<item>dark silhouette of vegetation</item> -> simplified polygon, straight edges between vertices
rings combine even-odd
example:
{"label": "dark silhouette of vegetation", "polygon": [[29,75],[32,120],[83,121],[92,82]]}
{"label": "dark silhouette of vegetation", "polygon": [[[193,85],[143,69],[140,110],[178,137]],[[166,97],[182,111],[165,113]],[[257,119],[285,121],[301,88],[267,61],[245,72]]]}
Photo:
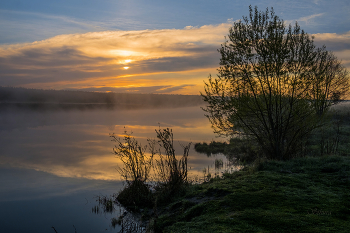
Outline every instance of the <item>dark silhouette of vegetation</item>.
{"label": "dark silhouette of vegetation", "polygon": [[[114,135],[111,135],[113,141],[117,142],[117,144],[113,149],[114,152],[118,159],[122,161],[124,167],[120,167],[118,171],[127,183],[126,187],[120,192],[117,198],[118,201],[129,208],[136,209],[142,206],[151,207],[153,204],[153,200],[151,191],[147,183],[152,168],[153,158],[156,152],[155,149],[155,140],[149,140],[149,145],[144,146],[140,145],[138,141],[125,131],[125,137],[121,139]],[[145,153],[148,151],[149,155]]]}
{"label": "dark silhouette of vegetation", "polygon": [[[56,228],[52,226],[51,228],[53,229],[55,233],[58,233],[56,229],[54,229]],[[73,225],[74,231],[74,233],[77,233],[76,227]]]}
{"label": "dark silhouette of vegetation", "polygon": [[137,211],[141,209],[142,208],[151,208],[154,204],[154,194],[152,193],[149,185],[145,183],[140,180],[135,180],[137,181],[127,181],[127,185],[119,192],[117,198],[118,202],[122,204],[123,206],[132,211]]}
{"label": "dark silhouette of vegetation", "polygon": [[112,213],[116,210],[114,206],[114,205],[118,203],[112,200],[116,199],[113,197],[115,196],[109,197],[101,195],[97,196],[96,195],[96,200],[98,203],[98,205],[97,205],[92,208],[92,213],[98,214],[101,213]]}
{"label": "dark silhouette of vegetation", "polygon": [[6,103],[9,106],[16,106],[22,108],[43,109],[48,108],[50,109],[59,107],[67,109],[78,108],[125,108],[129,109],[146,108],[160,108],[196,106],[202,105],[203,101],[199,95],[182,95],[160,94],[147,94],[125,93],[114,93],[74,91],[60,90],[46,90],[6,87],[0,87],[0,99],[1,107],[4,107]]}
{"label": "dark silhouette of vegetation", "polygon": [[[189,184],[187,175],[188,171],[187,163],[189,151],[191,143],[183,146],[183,154],[181,158],[177,158],[174,147],[173,131],[168,128],[166,129],[160,129],[156,130],[157,140],[153,139],[148,139],[148,145],[143,146],[130,134],[126,132],[124,138],[118,138],[115,134],[111,135],[113,141],[117,143],[113,150],[118,159],[122,161],[123,166],[118,169],[121,176],[125,179],[126,183],[125,187],[117,194],[110,198],[98,196],[98,206],[93,207],[92,212],[98,214],[102,206],[102,212],[106,213],[114,212],[114,205],[120,205],[134,213],[140,213],[149,223],[148,229],[155,230],[157,225],[158,207],[161,207],[169,203],[176,198],[184,194]],[[124,218],[126,214],[120,214],[118,219],[112,218],[111,222],[113,227],[119,225],[122,227],[120,232],[145,232],[146,228],[142,227],[139,223],[129,218]],[[150,179],[151,170],[154,170],[154,178]],[[153,186],[148,182],[153,181]]]}
{"label": "dark silhouette of vegetation", "polygon": [[[350,135],[349,131],[350,127],[350,109],[346,107],[348,102],[344,102],[339,105],[333,107],[327,114],[326,121],[322,127],[313,131],[305,141],[304,154],[307,156],[313,156],[336,155],[346,156],[350,155]],[[253,140],[249,140],[248,138],[234,137],[227,142],[219,142],[213,141],[209,143],[204,142],[202,143],[196,143],[194,148],[197,152],[205,154],[209,156],[221,153],[225,155],[229,161],[244,165],[252,164],[261,152],[260,146]]]}
{"label": "dark silhouette of vegetation", "polygon": [[210,156],[213,154],[218,154],[220,153],[227,154],[228,144],[229,143],[223,142],[219,142],[213,141],[208,144],[206,142],[202,143],[196,143],[194,146],[195,150],[200,153],[204,153],[208,155],[206,156]]}
{"label": "dark silhouette of vegetation", "polygon": [[159,146],[165,150],[162,154],[160,149],[159,152],[159,159],[156,160],[155,168],[157,176],[158,183],[156,187],[156,191],[160,194],[157,198],[157,202],[166,202],[180,192],[184,190],[182,190],[188,183],[188,179],[187,175],[188,171],[187,164],[188,155],[191,143],[183,147],[184,150],[183,155],[180,159],[177,159],[175,153],[172,130],[167,128],[162,130],[156,130]]}
{"label": "dark silhouette of vegetation", "polygon": [[228,160],[237,164],[237,163],[244,164],[248,164],[254,161],[257,157],[258,153],[261,153],[260,149],[258,145],[255,141],[250,140],[246,138],[234,137],[235,138],[230,138],[229,143],[225,142],[219,142],[213,141],[208,144],[204,142],[204,143],[195,143],[195,149],[197,152],[205,154],[209,156],[221,153],[225,155]]}
{"label": "dark silhouette of vegetation", "polygon": [[349,88],[348,73],[332,53],[327,51],[324,46],[320,48],[316,48],[311,37],[301,29],[297,23],[293,26],[285,27],[283,20],[276,16],[273,10],[268,9],[264,12],[258,11],[257,7],[253,10],[250,5],[250,13],[248,17],[243,17],[243,21],[235,22],[230,30],[227,39],[219,50],[221,56],[219,72],[217,78],[210,77],[205,86],[205,94],[201,94],[208,105],[204,108],[216,134],[230,136],[237,134],[242,135],[251,140],[255,140],[266,158],[284,160],[303,155],[306,141],[313,131],[324,124],[324,117],[331,105],[339,102],[347,93]]}
{"label": "dark silhouette of vegetation", "polygon": [[[149,140],[149,145],[144,146],[140,145],[138,141],[125,131],[124,133],[125,135],[123,139],[118,138],[115,134],[111,135],[113,141],[118,143],[113,149],[114,154],[121,160],[124,166],[119,168],[119,172],[124,179],[128,181],[138,181],[144,182],[148,181],[152,166],[153,158],[156,152],[155,149],[155,144],[154,140]],[[146,155],[147,149],[150,154]]]}
{"label": "dark silhouette of vegetation", "polygon": [[[123,206],[119,203],[116,197],[116,193],[109,197],[108,196],[100,195],[96,196],[96,200],[99,204],[92,208],[92,213],[97,214],[115,213],[119,209],[119,214],[115,217],[111,218],[111,225],[114,229],[119,225],[119,233],[141,233],[146,232],[145,224],[142,224],[142,221],[134,218],[132,214],[124,210]],[[119,208],[115,208],[116,205]]]}
{"label": "dark silhouette of vegetation", "polygon": [[[126,186],[118,193],[117,198],[118,202],[130,210],[136,211],[142,208],[150,208],[158,205],[162,205],[167,203],[181,193],[188,184],[187,175],[188,170],[187,165],[188,154],[191,143],[183,147],[184,150],[183,155],[180,159],[176,158],[173,139],[173,134],[171,128],[156,130],[157,140],[148,139],[148,146],[143,146],[134,138],[130,134],[126,134],[122,140],[115,135],[111,135],[113,141],[118,142],[113,151],[123,163],[123,167],[119,168],[119,172],[126,182]],[[151,169],[153,169],[155,176],[152,181],[157,182],[152,186],[148,183],[150,175]],[[154,189],[153,193],[150,188]],[[154,159],[155,155],[158,158]],[[147,149],[149,153],[146,153]]]}

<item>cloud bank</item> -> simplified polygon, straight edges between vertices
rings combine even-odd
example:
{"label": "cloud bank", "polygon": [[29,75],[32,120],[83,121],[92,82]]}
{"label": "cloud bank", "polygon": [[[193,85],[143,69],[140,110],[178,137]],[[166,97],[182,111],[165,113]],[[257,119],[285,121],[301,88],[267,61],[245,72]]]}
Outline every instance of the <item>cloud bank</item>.
{"label": "cloud bank", "polygon": [[[61,35],[44,40],[31,43],[4,45],[0,46],[0,86],[17,86],[48,89],[77,89],[95,91],[107,91],[153,93],[170,93],[197,94],[203,89],[203,82],[207,77],[209,73],[215,74],[218,67],[220,57],[217,51],[227,34],[232,22],[216,25],[207,25],[200,27],[189,26],[182,29],[147,30],[133,31],[109,31]],[[348,68],[350,63],[350,32],[346,34],[315,34],[315,42],[319,45],[326,44],[344,63]]]}
{"label": "cloud bank", "polygon": [[[209,71],[214,71],[218,67],[219,57],[217,49],[223,41],[230,25],[230,23],[212,26],[188,27],[181,30],[176,29],[130,31],[111,31],[64,35],[57,36],[46,40],[30,43],[0,46],[0,67],[2,71],[0,75],[0,86],[20,86],[37,88],[72,89],[120,88],[125,89],[130,88],[133,92],[138,88],[155,87],[149,91],[155,89],[157,93],[162,89],[166,92],[189,88],[193,88],[208,76]],[[157,86],[166,86],[167,88],[156,89]]]}

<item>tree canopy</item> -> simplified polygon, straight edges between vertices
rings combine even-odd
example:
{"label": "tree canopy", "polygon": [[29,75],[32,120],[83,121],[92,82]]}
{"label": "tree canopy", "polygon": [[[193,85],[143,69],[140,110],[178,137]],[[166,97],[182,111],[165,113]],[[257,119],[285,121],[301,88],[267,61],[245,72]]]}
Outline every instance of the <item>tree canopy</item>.
{"label": "tree canopy", "polygon": [[301,30],[298,24],[286,26],[283,20],[276,16],[272,8],[263,12],[249,6],[249,16],[240,21],[233,24],[225,41],[219,50],[221,57],[217,78],[209,76],[209,80],[205,84],[205,94],[201,94],[208,105],[204,108],[216,134],[223,135],[241,134],[254,139],[260,146],[266,157],[284,160],[300,154],[306,137],[316,128],[322,126],[322,119],[331,105],[336,103],[345,97],[349,87],[348,72],[331,52],[327,51],[325,46],[317,48],[313,41],[313,37]]}

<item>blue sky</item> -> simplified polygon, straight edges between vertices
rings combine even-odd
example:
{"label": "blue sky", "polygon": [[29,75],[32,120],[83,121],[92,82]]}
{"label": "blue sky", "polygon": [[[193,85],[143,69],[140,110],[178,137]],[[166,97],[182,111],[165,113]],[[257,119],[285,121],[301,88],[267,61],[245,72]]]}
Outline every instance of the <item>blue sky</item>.
{"label": "blue sky", "polygon": [[[0,43],[7,43],[29,42],[46,39],[61,34],[79,33],[95,31],[116,30],[170,29],[174,28],[179,29],[189,26],[199,26],[224,23],[228,19],[239,20],[243,15],[247,15],[249,5],[258,6],[260,10],[269,7],[274,7],[276,14],[287,21],[299,20],[303,28],[309,33],[344,33],[350,30],[349,26],[350,20],[350,1],[344,0],[330,0],[262,1],[208,0],[167,1],[149,0],[64,0],[12,0],[10,1],[1,1],[0,8],[1,25],[0,26],[1,34]],[[316,17],[307,20],[311,16]]]}
{"label": "blue sky", "polygon": [[[335,52],[339,59],[343,60],[345,66],[349,67],[350,55],[350,1],[342,0],[278,1],[274,0],[256,1],[201,0],[174,1],[126,0],[122,1],[112,0],[30,0],[15,0],[7,1],[1,0],[0,5],[0,52],[0,67],[6,67],[5,72],[0,77],[0,86],[20,86],[36,88],[71,89],[117,88],[121,91],[130,90],[138,92],[144,91],[159,93],[197,93],[209,73],[215,74],[218,67],[219,57],[216,51],[228,31],[230,24],[248,14],[248,5],[257,6],[262,11],[267,7],[273,7],[277,15],[288,23],[298,22],[304,31],[315,35],[315,42],[319,45],[326,44],[327,48]],[[154,49],[150,43],[155,43],[154,39],[158,39],[158,43],[181,38],[171,42],[166,47],[155,44]],[[184,51],[183,45],[191,45],[195,46]],[[107,50],[99,45],[110,45]],[[106,56],[115,53],[114,66],[112,56]],[[124,39],[131,35],[133,39]],[[196,39],[196,34],[202,35]],[[98,79],[100,85],[95,84]],[[103,61],[108,62],[102,65]]]}

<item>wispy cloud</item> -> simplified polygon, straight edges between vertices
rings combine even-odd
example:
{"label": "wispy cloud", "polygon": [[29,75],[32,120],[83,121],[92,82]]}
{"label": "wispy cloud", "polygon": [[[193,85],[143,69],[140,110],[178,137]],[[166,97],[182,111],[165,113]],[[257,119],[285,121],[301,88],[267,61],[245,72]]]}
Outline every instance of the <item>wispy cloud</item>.
{"label": "wispy cloud", "polygon": [[11,14],[24,16],[35,17],[44,19],[55,20],[76,25],[81,26],[88,28],[101,28],[98,23],[94,22],[86,22],[86,20],[83,21],[69,17],[61,15],[56,15],[40,13],[36,12],[22,11],[17,11],[0,9],[0,13],[3,14]]}
{"label": "wispy cloud", "polygon": [[293,24],[296,22],[298,22],[300,24],[308,25],[312,24],[316,24],[315,23],[314,19],[318,17],[320,17],[324,15],[324,13],[317,13],[319,14],[315,14],[307,16],[301,17],[297,19],[293,20],[285,20],[285,23],[286,25]]}
{"label": "wispy cloud", "polygon": [[312,20],[317,17],[319,17],[323,15],[324,15],[324,13],[320,13],[318,14],[314,14],[309,16],[303,17],[302,17],[296,20],[296,21],[301,22],[305,22],[307,24]]}

